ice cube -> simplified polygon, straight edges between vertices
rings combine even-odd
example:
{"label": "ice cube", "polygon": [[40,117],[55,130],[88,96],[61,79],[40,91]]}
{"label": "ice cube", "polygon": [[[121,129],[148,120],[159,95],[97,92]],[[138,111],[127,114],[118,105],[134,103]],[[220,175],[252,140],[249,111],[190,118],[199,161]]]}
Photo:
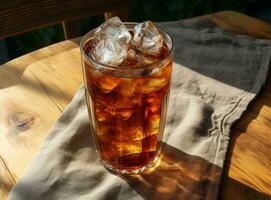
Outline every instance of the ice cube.
{"label": "ice cube", "polygon": [[108,93],[110,92],[120,84],[121,80],[118,78],[108,76],[104,76],[102,77],[96,81],[96,85],[100,88],[103,93]]}
{"label": "ice cube", "polygon": [[[155,105],[160,107],[163,99],[166,94],[168,90],[168,88],[164,87],[163,89],[153,93],[148,94],[147,97],[146,101],[147,101],[149,105],[153,106]],[[151,112],[155,112],[152,110],[156,108],[149,108],[153,111]]]}
{"label": "ice cube", "polygon": [[111,121],[112,119],[112,115],[111,115],[107,112],[105,112],[104,108],[100,106],[97,106],[95,109],[95,111],[96,117],[99,122],[104,122]]}
{"label": "ice cube", "polygon": [[139,61],[140,65],[147,65],[152,64],[160,60],[154,57],[150,57],[140,54],[139,57]]}
{"label": "ice cube", "polygon": [[134,110],[138,108],[141,104],[142,97],[139,95],[135,97],[134,96],[128,97],[127,97],[120,95],[114,96],[116,95],[109,95],[101,93],[97,93],[95,96],[95,101],[96,113],[98,121],[108,121],[112,120],[112,117],[116,117],[119,119],[126,120],[130,118],[134,111]]}
{"label": "ice cube", "polygon": [[118,152],[117,148],[110,142],[104,142],[99,140],[100,152],[101,152],[100,154],[102,158],[103,159],[107,161],[110,161],[111,164],[117,164]]}
{"label": "ice cube", "polygon": [[122,44],[116,40],[109,38],[102,40],[97,44],[97,46],[90,51],[92,57],[93,56],[98,62],[109,65],[117,66],[123,62],[126,59],[127,55],[127,46]]}
{"label": "ice cube", "polygon": [[162,77],[160,78],[153,78],[155,77],[148,79],[141,84],[138,84],[136,90],[141,93],[145,94],[149,94],[150,93],[155,92],[161,89],[168,83],[168,79]]}
{"label": "ice cube", "polygon": [[129,155],[133,154],[137,154],[142,152],[142,146],[141,141],[127,141],[123,142],[120,142],[116,144],[118,152],[118,156],[120,157]]}
{"label": "ice cube", "polygon": [[128,109],[130,108],[126,109],[121,109],[117,110],[116,114],[117,116],[118,117],[119,117],[124,120],[128,120],[131,116],[133,113],[133,109]]}
{"label": "ice cube", "polygon": [[161,109],[161,105],[159,104],[155,104],[148,106],[146,110],[145,111],[145,116],[148,116],[150,112],[151,113],[159,113],[161,111],[160,107]]}
{"label": "ice cube", "polygon": [[147,126],[147,130],[146,135],[148,136],[156,134],[158,134],[159,130],[160,122],[160,114],[151,114],[153,115],[149,115],[147,120],[148,120]]}
{"label": "ice cube", "polygon": [[137,53],[133,45],[130,43],[128,46],[127,56],[125,60],[121,64],[121,66],[125,67],[138,66],[142,63],[140,63],[140,58],[139,53]]}
{"label": "ice cube", "polygon": [[117,137],[119,141],[138,140],[140,140],[145,137],[144,136],[143,129],[143,125],[140,113],[133,113],[133,115],[127,120],[117,120],[116,125],[116,137]]}
{"label": "ice cube", "polygon": [[136,88],[137,83],[136,79],[132,80],[134,79],[122,79],[122,81],[119,88],[118,92],[124,96],[127,96],[128,97],[133,95]]}
{"label": "ice cube", "polygon": [[119,141],[136,140],[140,140],[144,138],[143,128],[142,125],[131,125],[131,123],[128,127],[125,123],[129,120],[126,120],[121,123],[117,123],[116,128],[117,128],[116,133],[117,137]]}
{"label": "ice cube", "polygon": [[136,58],[136,52],[133,48],[129,48],[128,52],[127,53],[127,59],[131,60],[135,60]]}
{"label": "ice cube", "polygon": [[142,142],[142,148],[143,152],[149,152],[156,151],[157,143],[157,134],[156,134],[149,136],[143,139]]}
{"label": "ice cube", "polygon": [[94,34],[95,39],[99,41],[101,41],[109,38],[119,42],[122,44],[127,44],[129,43],[131,39],[131,35],[126,27],[121,21],[118,17],[114,17],[106,21],[99,27],[97,29]]}
{"label": "ice cube", "polygon": [[138,94],[140,95],[127,96],[124,96],[120,95],[116,101],[114,105],[114,106],[116,109],[131,108],[136,108],[140,106],[141,106],[142,102],[142,95]]}
{"label": "ice cube", "polygon": [[138,98],[132,97],[126,97],[123,96],[115,98],[115,101],[113,105],[111,106],[106,106],[108,107],[104,110],[107,112],[121,120],[128,120],[132,115],[135,109],[139,108],[138,107],[141,103],[141,97],[136,97]]}
{"label": "ice cube", "polygon": [[105,108],[109,107],[113,107],[114,99],[111,95],[109,95],[99,92],[97,92],[94,97],[94,103],[95,107],[105,107]]}
{"label": "ice cube", "polygon": [[100,139],[104,141],[104,142],[108,142],[108,139],[110,142],[110,138],[114,136],[115,128],[114,124],[106,122],[98,122],[97,124],[96,131],[99,138]]}
{"label": "ice cube", "polygon": [[133,113],[133,109],[129,108],[117,109],[113,107],[109,106],[105,108],[105,111],[111,115],[115,117],[117,117],[123,120],[126,120],[130,118],[130,117]]}
{"label": "ice cube", "polygon": [[164,93],[160,92],[155,92],[157,93],[152,93],[148,95],[146,101],[151,105],[160,105],[163,97],[164,95]]}
{"label": "ice cube", "polygon": [[134,34],[133,40],[132,41],[135,47],[139,50],[144,54],[149,55],[155,55],[159,54],[161,49],[163,45],[163,37],[156,26],[155,25],[155,24],[150,21],[146,21],[135,26],[133,30]]}
{"label": "ice cube", "polygon": [[94,85],[99,88],[102,93],[108,93],[112,91],[112,90],[118,86],[121,81],[120,79],[115,77],[106,75],[102,73],[95,69],[86,69],[88,70],[86,74],[87,78],[86,78],[89,85],[89,88],[93,90],[94,89],[93,86]]}

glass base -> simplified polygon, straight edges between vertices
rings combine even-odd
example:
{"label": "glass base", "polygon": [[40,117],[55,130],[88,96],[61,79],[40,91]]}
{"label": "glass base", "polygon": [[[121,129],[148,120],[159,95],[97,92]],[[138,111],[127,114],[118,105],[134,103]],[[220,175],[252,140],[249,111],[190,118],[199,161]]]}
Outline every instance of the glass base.
{"label": "glass base", "polygon": [[157,162],[159,159],[159,155],[157,155],[154,160],[147,164],[142,167],[141,167],[137,169],[118,169],[107,163],[101,159],[100,158],[100,162],[104,165],[104,167],[107,169],[111,172],[115,173],[124,174],[139,174],[146,170],[147,169],[154,167],[154,168],[158,165],[155,165],[159,162]]}

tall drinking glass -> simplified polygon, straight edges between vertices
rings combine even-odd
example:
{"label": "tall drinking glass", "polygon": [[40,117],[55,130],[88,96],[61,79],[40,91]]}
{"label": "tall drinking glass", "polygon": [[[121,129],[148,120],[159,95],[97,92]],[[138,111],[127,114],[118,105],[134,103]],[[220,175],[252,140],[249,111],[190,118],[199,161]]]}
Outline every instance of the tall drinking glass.
{"label": "tall drinking glass", "polygon": [[[161,31],[164,40],[164,44],[158,61],[140,66],[133,66],[133,62],[125,66],[112,66],[100,63],[88,55],[93,46],[92,39],[95,29],[86,34],[82,39],[80,44],[86,97],[90,120],[92,127],[92,133],[96,149],[104,166],[109,169],[121,173],[140,173],[146,168],[153,165],[157,159],[159,155],[163,139],[163,133],[165,125],[170,86],[173,61],[173,45],[170,36],[166,33]],[[125,25],[130,31],[137,24],[135,23],[125,23]]]}

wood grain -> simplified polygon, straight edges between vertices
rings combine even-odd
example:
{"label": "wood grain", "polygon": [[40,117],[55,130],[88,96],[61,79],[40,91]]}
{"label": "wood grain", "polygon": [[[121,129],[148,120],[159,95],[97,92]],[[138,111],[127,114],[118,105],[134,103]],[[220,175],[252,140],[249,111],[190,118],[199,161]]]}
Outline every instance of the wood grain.
{"label": "wood grain", "polygon": [[1,1],[0,8],[0,39],[38,28],[54,24],[81,18],[83,17],[101,14],[105,12],[120,10],[128,8],[128,0],[85,0],[49,0],[9,0],[7,1]]}
{"label": "wood grain", "polygon": [[[38,149],[40,145],[46,136],[49,129],[53,124],[74,95],[74,93],[81,83],[81,71],[80,58],[78,46],[78,40],[62,42],[26,55],[22,57],[9,62],[1,66],[0,75],[0,129],[0,154],[5,162],[0,164],[3,169],[7,166],[15,181],[20,177]],[[6,171],[0,170],[0,178],[5,176],[5,187],[1,187],[1,197],[5,198],[14,183],[9,181]],[[62,62],[64,67],[58,71],[59,62]],[[58,79],[56,82],[54,79]]]}
{"label": "wood grain", "polygon": [[[15,181],[19,178],[31,160],[53,124],[72,98],[76,90],[81,83],[81,69],[79,49],[76,41],[71,41],[67,41],[53,45],[16,59],[5,64],[0,67],[0,152],[4,162],[0,164],[3,169],[7,168]],[[271,168],[271,145],[271,81],[269,81],[264,89],[248,109],[242,117],[232,128],[232,136],[222,181],[220,196],[221,199],[271,199]],[[209,19],[220,26],[230,30],[260,38],[271,38],[271,25],[231,11],[228,11],[201,17]],[[0,176],[4,177],[8,170],[3,171],[5,172],[0,171]],[[10,187],[6,189],[1,188],[2,193],[6,194]]]}
{"label": "wood grain", "polygon": [[234,11],[223,11],[225,12],[221,12],[206,16],[209,19],[220,26],[226,29],[236,32],[241,33],[252,36],[258,38],[260,38],[271,39],[271,28],[270,24],[264,22],[248,16],[239,13]]}
{"label": "wood grain", "polygon": [[10,191],[12,187],[15,182],[13,178],[8,170],[8,169],[3,161],[3,160],[0,156],[0,199],[6,199],[7,197],[8,192]]}

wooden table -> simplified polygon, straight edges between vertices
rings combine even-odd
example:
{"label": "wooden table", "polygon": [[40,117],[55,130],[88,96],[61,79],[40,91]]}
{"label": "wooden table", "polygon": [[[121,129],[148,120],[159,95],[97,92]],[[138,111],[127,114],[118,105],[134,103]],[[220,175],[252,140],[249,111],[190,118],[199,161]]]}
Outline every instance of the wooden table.
{"label": "wooden table", "polygon": [[[37,151],[42,142],[45,138],[50,128],[60,115],[72,98],[82,81],[80,57],[78,45],[78,40],[68,40],[47,47],[8,62],[0,67],[0,199],[5,199],[8,193],[14,184],[22,175],[27,166]],[[271,199],[271,85],[270,79],[261,93],[257,98],[255,102],[251,104],[241,119],[232,128],[232,136],[228,155],[227,155],[220,193],[220,199],[232,199],[236,200],[241,199]],[[271,25],[235,12],[230,11],[227,11],[200,17],[209,19],[220,26],[227,29],[260,38],[267,38],[271,39]]]}

